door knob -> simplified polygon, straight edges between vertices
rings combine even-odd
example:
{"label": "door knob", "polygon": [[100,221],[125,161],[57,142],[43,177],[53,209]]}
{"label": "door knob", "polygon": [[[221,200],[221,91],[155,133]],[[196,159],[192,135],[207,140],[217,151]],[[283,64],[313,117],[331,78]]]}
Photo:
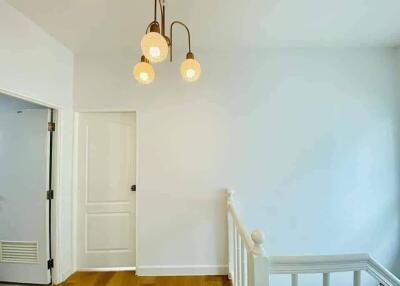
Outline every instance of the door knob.
{"label": "door knob", "polygon": [[136,190],[136,185],[132,185],[131,187],[131,191],[135,192]]}

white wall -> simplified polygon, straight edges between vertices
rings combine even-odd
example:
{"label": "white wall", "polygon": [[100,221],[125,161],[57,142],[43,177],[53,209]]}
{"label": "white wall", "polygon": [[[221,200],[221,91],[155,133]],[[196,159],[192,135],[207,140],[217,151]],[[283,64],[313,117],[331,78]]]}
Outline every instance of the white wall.
{"label": "white wall", "polygon": [[73,59],[72,53],[44,32],[36,25],[12,7],[5,0],[0,0],[0,91],[7,94],[11,94],[33,100],[38,103],[44,103],[60,109],[60,117],[59,128],[63,129],[60,153],[62,159],[61,170],[62,176],[61,187],[56,195],[56,200],[63,204],[59,206],[60,216],[60,227],[61,252],[59,256],[60,268],[64,277],[70,274],[72,270],[71,211],[72,137],[73,115],[72,111]]}
{"label": "white wall", "polygon": [[176,63],[156,66],[156,82],[150,86],[140,86],[130,78],[131,69],[139,55],[125,53],[94,55],[77,55],[75,59],[75,105],[77,109],[135,109],[138,113],[139,182],[138,187],[139,269],[163,273],[158,267],[191,266],[210,271],[206,266],[226,265],[226,243],[223,188],[230,185],[235,188],[249,228],[263,228],[267,234],[267,254],[283,255],[355,252],[369,252],[391,269],[397,255],[399,235],[399,128],[399,96],[394,89],[398,77],[394,50],[387,49],[281,50],[211,53],[198,53],[203,69],[203,78],[193,86],[179,79],[179,53],[175,53]]}

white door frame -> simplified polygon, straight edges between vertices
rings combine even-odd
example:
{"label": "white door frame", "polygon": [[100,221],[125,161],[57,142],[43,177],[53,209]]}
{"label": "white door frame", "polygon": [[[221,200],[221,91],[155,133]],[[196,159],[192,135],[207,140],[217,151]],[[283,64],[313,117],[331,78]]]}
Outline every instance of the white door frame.
{"label": "white door frame", "polygon": [[61,189],[62,174],[60,169],[61,167],[60,157],[61,151],[61,144],[64,133],[64,131],[61,127],[62,123],[63,108],[52,103],[35,99],[31,97],[6,90],[0,88],[0,93],[15,98],[27,101],[32,103],[41,105],[54,110],[55,114],[54,121],[56,124],[56,130],[55,135],[53,138],[53,151],[56,150],[53,154],[53,168],[52,172],[53,180],[53,189],[55,194],[54,199],[52,202],[52,211],[51,215],[52,219],[52,230],[51,237],[52,257],[54,260],[54,266],[52,276],[53,284],[57,284],[61,282],[61,276],[62,274],[60,260],[60,234],[61,216],[59,210],[61,196],[58,194]]}
{"label": "white door frame", "polygon": [[77,262],[77,249],[78,233],[77,229],[78,225],[78,196],[77,192],[78,188],[78,176],[77,172],[78,152],[78,140],[79,114],[84,113],[135,113],[136,129],[135,135],[136,135],[135,165],[136,193],[139,189],[138,172],[139,161],[138,152],[138,112],[134,109],[79,109],[74,112],[74,132],[73,165],[73,195],[72,193],[73,207],[72,213],[73,215],[73,241],[72,245],[73,255],[73,266],[74,272],[78,270],[81,271],[92,271],[94,270],[99,272],[104,271],[121,271],[136,270],[138,266],[139,256],[138,245],[139,247],[138,230],[138,193],[136,194],[135,207],[135,225],[136,229],[135,234],[135,250],[136,256],[135,267],[129,268],[131,267],[123,268],[120,267],[110,268],[82,269],[78,269]]}

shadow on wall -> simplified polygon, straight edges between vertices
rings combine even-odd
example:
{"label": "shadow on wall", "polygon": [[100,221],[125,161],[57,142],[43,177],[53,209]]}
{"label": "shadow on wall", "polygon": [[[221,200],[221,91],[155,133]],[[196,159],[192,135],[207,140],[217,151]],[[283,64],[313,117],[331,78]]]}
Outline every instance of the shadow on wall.
{"label": "shadow on wall", "polygon": [[[398,277],[400,277],[400,245],[398,245],[397,253],[390,269],[390,271],[396,275]],[[395,130],[394,138],[395,137],[396,146],[398,146],[399,148],[397,148],[395,152],[397,160],[396,159],[397,164],[396,169],[400,171],[400,126]],[[397,212],[398,220],[400,223],[400,209],[398,208],[397,207]],[[400,225],[398,225],[398,239],[396,240],[400,241]],[[400,174],[399,174],[397,180],[398,180],[398,184],[400,187]],[[400,201],[400,188],[398,191],[398,201]],[[400,115],[399,113],[397,120],[399,123],[400,121]],[[399,92],[400,94],[400,90],[399,88]]]}
{"label": "shadow on wall", "polygon": [[[400,170],[400,125],[398,128],[394,130],[395,135],[394,133],[395,142],[397,147],[395,151],[397,164],[396,166],[396,170]],[[391,271],[392,272],[398,277],[400,277],[400,245],[399,243],[397,252],[395,257],[396,257],[392,264]],[[397,48],[396,52],[397,66],[397,73],[399,77],[400,75],[400,48]],[[398,213],[398,219],[399,223],[398,228],[398,239],[396,240],[400,241],[400,210],[398,207],[397,211]],[[396,88],[397,96],[400,97],[400,85],[399,81],[395,82],[397,83]],[[397,179],[398,183],[400,187],[400,172]],[[398,193],[398,199],[396,200],[400,201],[400,188],[399,188]],[[400,114],[397,114],[397,122],[400,122]]]}
{"label": "shadow on wall", "polygon": [[2,205],[4,202],[5,204],[5,198],[4,197],[0,195],[0,212],[1,212],[3,208]]}

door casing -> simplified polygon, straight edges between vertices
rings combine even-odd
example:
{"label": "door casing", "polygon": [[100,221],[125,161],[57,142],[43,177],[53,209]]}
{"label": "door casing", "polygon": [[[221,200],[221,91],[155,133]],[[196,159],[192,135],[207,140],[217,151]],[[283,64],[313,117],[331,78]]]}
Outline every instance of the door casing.
{"label": "door casing", "polygon": [[60,205],[62,204],[60,195],[58,195],[61,189],[62,175],[60,168],[61,164],[61,151],[59,147],[65,132],[60,124],[62,121],[64,111],[62,107],[58,106],[46,101],[42,101],[34,99],[28,96],[13,92],[8,90],[0,89],[1,94],[44,106],[54,111],[54,116],[53,120],[56,125],[56,131],[53,137],[53,159],[52,173],[53,189],[55,196],[52,202],[51,217],[52,218],[51,246],[52,257],[54,261],[54,267],[52,271],[52,279],[54,284],[62,283],[62,273],[60,260],[61,250],[61,243],[60,238],[61,236],[59,227],[61,224],[61,216],[59,210]]}
{"label": "door casing", "polygon": [[73,162],[73,211],[72,209],[73,217],[72,219],[73,223],[73,241],[72,245],[73,255],[73,267],[74,271],[96,271],[100,272],[117,271],[131,271],[136,270],[139,260],[139,248],[138,231],[139,227],[138,222],[139,213],[138,206],[139,195],[136,196],[135,205],[135,224],[136,228],[135,235],[135,244],[136,256],[135,267],[117,267],[95,268],[90,268],[78,269],[78,255],[77,251],[78,231],[78,181],[78,147],[79,115],[83,113],[135,113],[136,129],[136,151],[135,149],[136,166],[135,170],[136,192],[138,192],[139,186],[138,176],[139,160],[138,153],[139,145],[138,147],[139,142],[138,138],[139,114],[135,109],[80,109],[74,112],[74,139]]}

